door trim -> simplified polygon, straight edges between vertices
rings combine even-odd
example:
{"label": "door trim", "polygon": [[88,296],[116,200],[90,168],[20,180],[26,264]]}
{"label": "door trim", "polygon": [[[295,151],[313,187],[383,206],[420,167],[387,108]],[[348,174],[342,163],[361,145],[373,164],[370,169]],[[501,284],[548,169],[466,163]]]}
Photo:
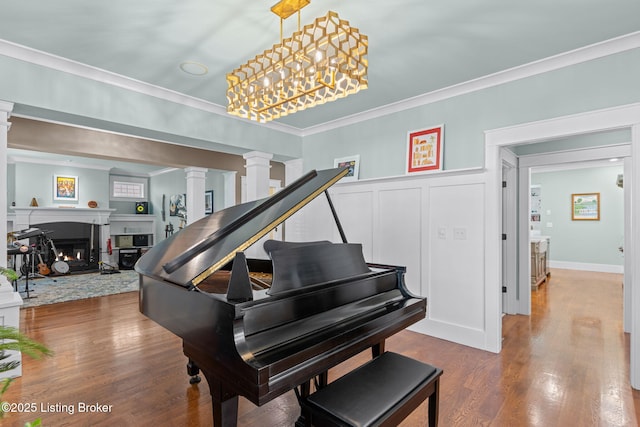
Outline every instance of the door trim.
{"label": "door trim", "polygon": [[[501,245],[502,205],[502,163],[500,155],[500,148],[512,145],[527,144],[577,135],[627,128],[631,129],[632,139],[632,162],[633,170],[640,171],[640,103],[616,107],[490,130],[485,132],[486,201],[485,230],[485,301],[487,337],[486,348],[496,352],[501,351],[501,337],[502,333],[500,305],[501,297],[500,277],[501,271]],[[640,388],[640,294],[635,278],[640,277],[640,262],[632,266],[632,276],[631,291],[632,295],[631,370],[631,385],[635,388]],[[640,218],[632,208],[631,217],[631,225],[632,235],[628,246],[625,242],[625,257],[633,257],[634,247],[640,247]],[[634,173],[631,180],[631,200],[640,200],[640,173]]]}

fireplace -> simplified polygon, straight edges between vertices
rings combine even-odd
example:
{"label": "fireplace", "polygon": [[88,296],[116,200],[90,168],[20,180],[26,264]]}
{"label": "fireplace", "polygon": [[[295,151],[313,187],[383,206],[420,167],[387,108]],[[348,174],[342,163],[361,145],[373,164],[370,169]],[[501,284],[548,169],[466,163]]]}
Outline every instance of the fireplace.
{"label": "fireplace", "polygon": [[[50,266],[56,261],[65,261],[69,267],[69,273],[90,272],[99,271],[100,237],[100,225],[77,222],[56,222],[36,224],[32,226],[43,231],[48,239],[44,239],[47,247],[40,247],[41,255],[45,263]],[[42,238],[39,242],[37,237],[31,237],[29,243],[42,246]]]}

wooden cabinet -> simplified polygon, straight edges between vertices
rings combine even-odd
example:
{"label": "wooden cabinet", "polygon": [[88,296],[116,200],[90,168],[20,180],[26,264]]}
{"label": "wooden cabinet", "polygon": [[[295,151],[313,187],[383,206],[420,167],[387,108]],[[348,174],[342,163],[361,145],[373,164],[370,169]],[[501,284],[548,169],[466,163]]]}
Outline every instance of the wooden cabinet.
{"label": "wooden cabinet", "polygon": [[541,238],[539,239],[532,239],[530,244],[531,246],[531,285],[532,289],[537,289],[547,278],[549,273],[548,260],[549,238]]}

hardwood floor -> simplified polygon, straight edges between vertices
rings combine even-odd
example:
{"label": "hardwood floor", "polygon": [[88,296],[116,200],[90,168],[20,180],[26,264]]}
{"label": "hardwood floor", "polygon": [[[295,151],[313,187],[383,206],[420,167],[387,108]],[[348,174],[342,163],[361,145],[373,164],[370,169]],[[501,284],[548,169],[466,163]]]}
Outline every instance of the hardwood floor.
{"label": "hardwood floor", "polygon": [[[629,382],[629,335],[622,332],[622,275],[554,269],[550,281],[532,293],[533,316],[505,316],[503,321],[504,341],[501,354],[489,353],[404,330],[388,341],[387,348],[416,358],[445,369],[441,381],[440,426],[637,426],[640,393],[631,389]],[[211,403],[206,379],[198,385],[189,385],[179,339],[138,312],[136,292],[20,310],[22,331],[56,351],[53,357],[40,360],[23,359],[23,377],[16,379],[3,397],[6,402],[36,404],[36,413],[8,413],[1,425],[17,425],[41,416],[44,426],[212,426]],[[293,393],[289,393],[259,408],[241,398],[239,426],[291,426],[300,413]],[[330,371],[330,378],[335,378],[367,360],[369,354],[362,354]],[[426,425],[426,402],[404,422],[402,427]],[[106,413],[90,412],[86,409],[104,409]],[[95,403],[106,406],[82,408]]]}

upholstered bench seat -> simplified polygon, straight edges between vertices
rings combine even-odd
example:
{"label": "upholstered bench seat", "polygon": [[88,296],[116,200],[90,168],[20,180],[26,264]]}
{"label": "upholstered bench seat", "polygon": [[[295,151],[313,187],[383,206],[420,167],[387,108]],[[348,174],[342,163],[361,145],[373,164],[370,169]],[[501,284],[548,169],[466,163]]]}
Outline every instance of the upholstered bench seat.
{"label": "upholstered bench seat", "polygon": [[322,426],[395,426],[417,408],[425,399],[429,398],[429,427],[437,426],[439,378],[442,374],[442,370],[411,358],[392,352],[385,353],[347,374],[307,397],[301,400],[302,414],[307,425]]}

